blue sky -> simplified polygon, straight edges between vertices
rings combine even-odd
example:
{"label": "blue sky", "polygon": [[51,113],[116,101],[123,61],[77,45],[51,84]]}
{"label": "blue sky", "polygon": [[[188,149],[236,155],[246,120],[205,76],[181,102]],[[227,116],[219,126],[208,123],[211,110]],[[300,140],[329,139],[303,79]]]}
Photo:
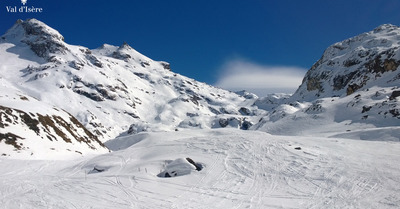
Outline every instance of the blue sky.
{"label": "blue sky", "polygon": [[44,8],[41,14],[7,13],[6,6],[21,6],[21,0],[3,0],[0,4],[0,34],[5,33],[17,19],[36,18],[56,29],[64,36],[67,43],[85,46],[94,49],[104,44],[121,45],[124,41],[143,54],[155,60],[162,60],[170,62],[173,71],[203,82],[234,90],[238,90],[242,88],[251,89],[260,94],[279,91],[292,93],[300,83],[303,75],[321,56],[324,50],[331,44],[373,29],[378,26],[385,23],[400,25],[400,0],[337,0],[333,1],[309,0],[298,1],[294,0],[212,0],[177,0],[137,1],[67,0],[63,1],[27,0],[27,6]]}

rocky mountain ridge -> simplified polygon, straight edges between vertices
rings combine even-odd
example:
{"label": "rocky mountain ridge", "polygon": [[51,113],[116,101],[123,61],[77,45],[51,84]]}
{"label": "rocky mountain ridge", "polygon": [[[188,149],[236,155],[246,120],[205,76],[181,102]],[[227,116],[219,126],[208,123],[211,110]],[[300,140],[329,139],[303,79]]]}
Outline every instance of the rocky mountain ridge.
{"label": "rocky mountain ridge", "polygon": [[362,34],[334,44],[327,48],[320,59],[312,66],[305,76],[301,85],[293,97],[301,101],[303,100],[308,101],[318,98],[350,95],[359,90],[364,90],[377,85],[383,87],[391,87],[399,84],[400,74],[398,67],[400,64],[400,28],[396,26],[388,24],[384,24],[371,31]]}

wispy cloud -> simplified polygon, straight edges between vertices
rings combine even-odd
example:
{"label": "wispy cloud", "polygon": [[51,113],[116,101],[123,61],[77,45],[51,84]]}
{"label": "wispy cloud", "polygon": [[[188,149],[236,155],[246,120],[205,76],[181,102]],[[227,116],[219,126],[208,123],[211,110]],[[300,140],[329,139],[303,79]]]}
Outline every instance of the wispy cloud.
{"label": "wispy cloud", "polygon": [[307,69],[289,66],[274,66],[262,65],[241,59],[227,61],[220,69],[219,80],[213,85],[226,89],[234,91],[245,90],[255,93],[260,96],[263,96],[269,93],[293,93],[301,83]]}

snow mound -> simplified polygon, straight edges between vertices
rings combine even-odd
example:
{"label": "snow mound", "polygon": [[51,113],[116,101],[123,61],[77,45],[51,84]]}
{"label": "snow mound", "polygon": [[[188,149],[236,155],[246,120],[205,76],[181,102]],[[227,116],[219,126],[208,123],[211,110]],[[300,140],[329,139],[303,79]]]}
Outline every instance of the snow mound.
{"label": "snow mound", "polygon": [[188,158],[184,159],[185,158],[178,158],[178,159],[171,161],[165,161],[169,164],[167,164],[164,171],[157,175],[159,177],[175,177],[179,176],[188,175],[192,173],[194,171],[199,171],[201,170],[203,166],[199,163],[195,163],[192,159]]}

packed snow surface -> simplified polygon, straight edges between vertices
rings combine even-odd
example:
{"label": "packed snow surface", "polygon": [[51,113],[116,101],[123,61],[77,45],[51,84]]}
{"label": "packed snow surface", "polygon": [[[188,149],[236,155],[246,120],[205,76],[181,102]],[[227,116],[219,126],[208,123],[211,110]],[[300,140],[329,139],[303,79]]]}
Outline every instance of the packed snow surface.
{"label": "packed snow surface", "polygon": [[[0,158],[0,208],[197,208],[400,208],[400,170],[398,166],[400,159],[400,143],[385,141],[370,141],[317,137],[275,136],[262,132],[231,129],[215,129],[213,130],[191,130],[174,132],[142,133],[112,140],[106,144],[115,152],[100,155],[83,157],[72,160],[58,161],[40,161]],[[171,168],[173,163],[181,168],[184,164],[190,167],[184,159],[189,158],[204,167],[199,172],[193,168],[184,175],[168,178],[159,177],[160,173]]]}

